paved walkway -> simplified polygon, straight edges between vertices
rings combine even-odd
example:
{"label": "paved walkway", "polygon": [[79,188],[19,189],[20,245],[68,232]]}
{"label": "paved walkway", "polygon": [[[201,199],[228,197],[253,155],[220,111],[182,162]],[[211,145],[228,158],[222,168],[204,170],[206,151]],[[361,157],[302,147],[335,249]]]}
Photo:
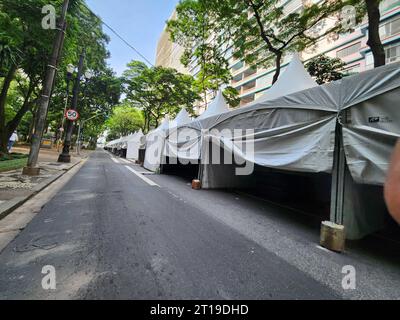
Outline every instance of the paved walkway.
{"label": "paved walkway", "polygon": [[[81,156],[79,156],[74,152],[71,153],[72,156],[70,164],[66,164],[58,163],[57,161],[59,154],[56,149],[41,149],[39,156],[39,165],[41,168],[41,172],[40,176],[33,177],[22,175],[22,169],[14,170],[0,173],[0,204],[16,197],[27,196],[35,186],[64,170],[68,170],[72,166],[81,160],[82,158],[87,157],[89,152],[85,151],[81,152]],[[14,147],[11,152],[27,154],[29,153],[29,147]]]}

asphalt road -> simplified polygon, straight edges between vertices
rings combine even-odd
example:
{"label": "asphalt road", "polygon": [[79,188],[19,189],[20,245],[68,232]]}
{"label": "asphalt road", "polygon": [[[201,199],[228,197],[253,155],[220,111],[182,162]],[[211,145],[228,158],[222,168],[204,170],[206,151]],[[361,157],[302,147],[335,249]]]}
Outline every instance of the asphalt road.
{"label": "asphalt road", "polygon": [[[202,198],[181,181],[157,176],[135,174],[140,168],[126,161],[113,159],[110,154],[97,150],[83,167],[37,215],[27,227],[0,253],[0,299],[324,299],[334,299],[342,297],[338,292],[281,257],[228,223],[226,219],[214,216],[208,212],[210,205],[207,201],[199,202]],[[47,265],[55,266],[57,289],[47,291],[42,288],[42,268]],[[225,215],[236,210],[233,206],[224,210]],[[172,186],[180,183],[175,191]],[[181,189],[185,197],[178,195]],[[321,255],[330,255],[321,251]]]}

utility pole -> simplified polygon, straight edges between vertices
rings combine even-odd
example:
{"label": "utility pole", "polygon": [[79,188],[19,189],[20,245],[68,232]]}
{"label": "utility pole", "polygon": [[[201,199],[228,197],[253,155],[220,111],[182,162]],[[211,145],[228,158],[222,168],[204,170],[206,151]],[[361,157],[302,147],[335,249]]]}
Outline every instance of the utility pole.
{"label": "utility pole", "polygon": [[[58,162],[67,163],[71,161],[70,151],[72,136],[74,125],[74,121],[67,120],[67,125],[64,144],[63,150],[58,159]],[[78,69],[78,73],[75,81],[73,93],[73,97],[71,109],[73,110],[77,110],[78,102],[80,87],[80,83],[83,72],[84,64],[85,53],[85,49],[83,49],[80,58]]]}
{"label": "utility pole", "polygon": [[52,55],[47,68],[43,86],[43,90],[38,107],[36,116],[34,132],[32,136],[32,142],[27,165],[23,170],[23,174],[32,176],[40,174],[40,169],[37,165],[41,142],[46,120],[50,98],[53,88],[57,68],[57,64],[62,51],[63,42],[65,37],[66,17],[69,5],[69,0],[64,0],[61,17],[57,26],[57,33],[55,39],[54,39]]}

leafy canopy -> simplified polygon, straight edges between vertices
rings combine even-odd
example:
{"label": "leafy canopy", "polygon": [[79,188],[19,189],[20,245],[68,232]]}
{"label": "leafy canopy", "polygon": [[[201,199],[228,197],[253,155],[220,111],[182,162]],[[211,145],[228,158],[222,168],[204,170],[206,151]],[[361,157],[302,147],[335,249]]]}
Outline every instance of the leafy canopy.
{"label": "leafy canopy", "polygon": [[320,55],[309,61],[305,66],[311,76],[315,78],[318,84],[322,84],[327,83],[341,79],[346,75],[343,70],[346,65],[341,59],[337,58],[331,58],[325,55]]}
{"label": "leafy canopy", "polygon": [[110,140],[131,134],[143,128],[144,120],[143,113],[139,109],[132,107],[127,104],[117,105],[113,110],[112,115],[107,119],[105,126],[108,131],[108,140]]}
{"label": "leafy canopy", "polygon": [[138,61],[133,61],[128,64],[128,68],[123,74],[123,79],[126,95],[126,101],[130,104],[142,110],[145,118],[144,130],[147,131],[152,127],[158,126],[161,120],[167,115],[174,117],[184,107],[190,114],[194,115],[194,102],[200,98],[195,89],[195,83],[192,76],[179,73],[175,69],[159,67],[149,67],[143,63]]}

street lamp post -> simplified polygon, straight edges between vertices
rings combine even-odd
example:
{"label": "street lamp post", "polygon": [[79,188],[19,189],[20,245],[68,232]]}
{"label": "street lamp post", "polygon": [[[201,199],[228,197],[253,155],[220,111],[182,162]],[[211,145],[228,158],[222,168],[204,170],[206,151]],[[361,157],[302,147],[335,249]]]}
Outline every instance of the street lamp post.
{"label": "street lamp post", "polygon": [[[80,140],[81,134],[81,129],[83,128],[83,124],[87,121],[92,119],[93,118],[97,116],[97,115],[95,116],[90,118],[91,119],[84,120],[79,121],[78,132],[78,134],[76,144],[77,154],[80,155],[81,143],[81,138]],[[84,75],[86,80],[86,83],[84,89],[84,95],[85,97],[86,88],[87,84],[93,76],[93,72],[91,70],[87,70]]]}
{"label": "street lamp post", "polygon": [[[67,68],[66,81],[66,95],[63,113],[59,130],[59,141],[63,141],[64,131],[65,115],[68,107],[70,92],[70,83],[72,79],[73,74],[75,70],[75,66],[71,64],[68,64]],[[60,149],[56,150],[59,151],[59,150]]]}
{"label": "street lamp post", "polygon": [[[62,153],[59,155],[58,162],[66,163],[70,163],[71,159],[70,152],[71,141],[74,125],[74,121],[67,120],[67,124],[66,128],[64,144]],[[77,77],[76,77],[74,86],[72,103],[71,108],[73,110],[77,110],[79,94],[80,87],[80,83],[83,71],[85,54],[85,50],[83,50],[80,56],[80,58]]]}

